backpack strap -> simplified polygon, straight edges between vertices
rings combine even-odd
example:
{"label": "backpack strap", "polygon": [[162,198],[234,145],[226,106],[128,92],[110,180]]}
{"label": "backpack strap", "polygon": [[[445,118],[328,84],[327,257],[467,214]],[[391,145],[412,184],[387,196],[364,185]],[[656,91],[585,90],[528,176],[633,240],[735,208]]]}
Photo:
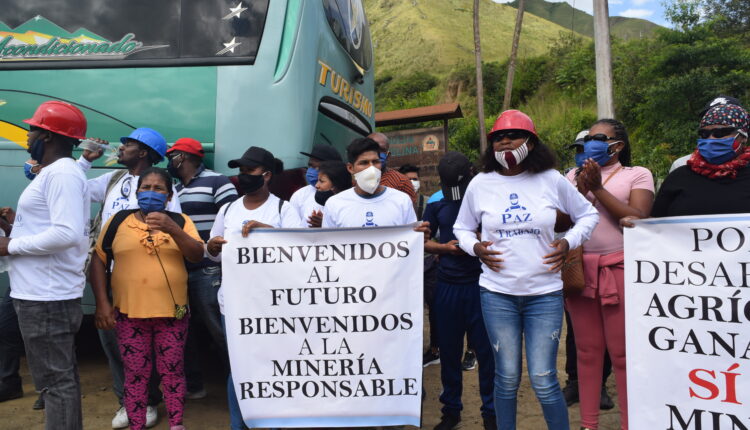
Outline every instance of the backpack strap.
{"label": "backpack strap", "polygon": [[279,199],[278,210],[279,215],[281,215],[281,212],[283,205],[286,202],[282,199]]}
{"label": "backpack strap", "polygon": [[106,273],[107,286],[109,287],[111,283],[111,268],[113,260],[113,254],[112,245],[118,229],[122,222],[130,215],[138,211],[140,209],[131,209],[129,210],[122,210],[113,215],[106,231],[102,231],[103,237],[102,244],[102,248],[106,255],[105,269]]}
{"label": "backpack strap", "polygon": [[165,211],[166,214],[182,229],[183,229],[186,222],[186,221],[183,214],[181,213],[173,212],[169,211]]}

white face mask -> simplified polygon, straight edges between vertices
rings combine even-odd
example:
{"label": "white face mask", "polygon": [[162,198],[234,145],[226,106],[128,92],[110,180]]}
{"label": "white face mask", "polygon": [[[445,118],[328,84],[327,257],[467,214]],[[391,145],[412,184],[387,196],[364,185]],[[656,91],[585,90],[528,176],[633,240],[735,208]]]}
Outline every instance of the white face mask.
{"label": "white face mask", "polygon": [[418,180],[411,180],[412,185],[414,189],[415,193],[419,191],[420,187],[420,181]]}
{"label": "white face mask", "polygon": [[495,151],[495,156],[496,160],[500,163],[503,168],[507,170],[521,163],[527,156],[529,152],[527,146],[528,138],[524,143],[517,148],[512,150]]}
{"label": "white face mask", "polygon": [[372,165],[366,169],[354,174],[354,178],[359,188],[369,194],[373,194],[377,189],[380,184],[381,170]]}

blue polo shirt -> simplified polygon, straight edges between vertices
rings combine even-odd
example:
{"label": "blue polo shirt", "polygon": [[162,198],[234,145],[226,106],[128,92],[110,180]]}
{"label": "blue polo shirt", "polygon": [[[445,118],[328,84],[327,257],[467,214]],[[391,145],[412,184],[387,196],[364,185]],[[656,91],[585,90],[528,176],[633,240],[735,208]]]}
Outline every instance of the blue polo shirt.
{"label": "blue polo shirt", "polygon": [[[176,186],[177,193],[183,213],[189,216],[195,225],[201,238],[204,242],[210,239],[210,231],[219,210],[223,205],[238,198],[238,194],[234,186],[227,177],[208,169],[201,165],[192,179],[187,186],[181,183]],[[221,264],[205,258],[202,262],[198,263],[185,262],[189,271],[209,266],[217,266]]]}
{"label": "blue polo shirt", "polygon": [[[438,269],[438,280],[450,283],[477,283],[481,272],[481,264],[478,258],[467,254],[459,256],[448,254],[443,254],[439,256]],[[425,210],[423,220],[429,222],[433,237],[437,236],[439,230],[439,243],[446,243],[456,239],[453,229],[462,201],[452,201],[443,199],[428,204]]]}

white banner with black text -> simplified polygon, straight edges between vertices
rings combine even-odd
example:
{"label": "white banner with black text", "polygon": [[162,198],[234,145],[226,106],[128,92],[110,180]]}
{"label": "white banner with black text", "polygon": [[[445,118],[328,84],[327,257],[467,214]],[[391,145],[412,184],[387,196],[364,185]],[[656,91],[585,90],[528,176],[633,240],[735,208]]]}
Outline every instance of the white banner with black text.
{"label": "white banner with black text", "polygon": [[414,231],[412,226],[345,229],[253,230],[247,238],[228,236],[222,252],[224,306],[228,344],[233,380],[243,417],[248,427],[346,427],[420,424],[422,384],[423,276],[423,234]]}
{"label": "white banner with black text", "polygon": [[629,429],[750,429],[750,214],[663,218],[638,221],[635,228],[625,230],[626,331]]}

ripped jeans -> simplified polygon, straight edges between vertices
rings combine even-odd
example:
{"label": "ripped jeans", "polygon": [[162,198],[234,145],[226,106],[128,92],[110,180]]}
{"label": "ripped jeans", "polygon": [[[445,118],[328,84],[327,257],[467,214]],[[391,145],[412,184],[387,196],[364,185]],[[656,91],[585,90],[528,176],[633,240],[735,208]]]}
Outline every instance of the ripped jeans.
{"label": "ripped jeans", "polygon": [[517,296],[493,292],[481,287],[480,294],[483,316],[494,356],[495,364],[494,392],[497,423],[498,430],[516,430],[517,391],[519,387],[522,369],[522,341],[525,336],[527,363],[531,384],[540,403],[548,430],[569,430],[567,407],[558,381],[556,362],[563,316],[563,296],[561,291],[535,296]]}

